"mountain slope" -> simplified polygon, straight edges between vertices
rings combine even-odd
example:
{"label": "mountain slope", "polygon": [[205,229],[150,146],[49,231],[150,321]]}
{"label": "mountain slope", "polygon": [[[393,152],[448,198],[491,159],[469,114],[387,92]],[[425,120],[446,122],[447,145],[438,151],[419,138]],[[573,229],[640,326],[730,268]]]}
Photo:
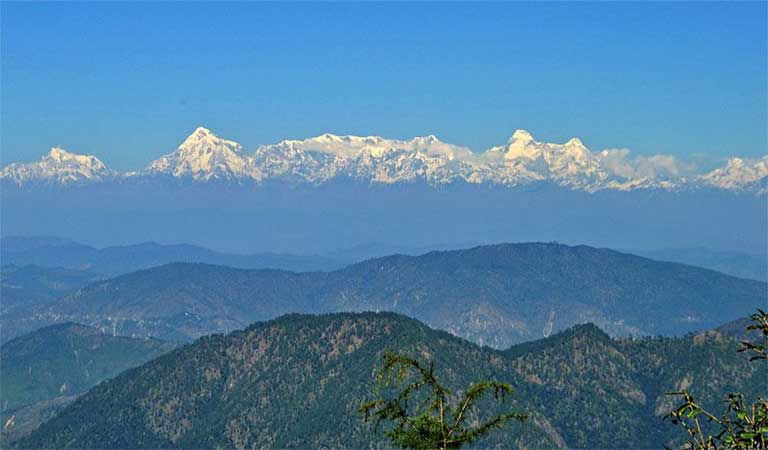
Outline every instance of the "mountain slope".
{"label": "mountain slope", "polygon": [[91,272],[68,269],[56,268],[45,268],[31,265],[19,266],[9,264],[2,266],[0,274],[0,291],[2,295],[2,304],[0,304],[0,314],[10,313],[17,308],[30,309],[51,301],[56,298],[73,292],[103,277]]}
{"label": "mountain slope", "polygon": [[712,327],[723,321],[723,315],[737,317],[737,311],[749,312],[766,300],[765,284],[740,280],[714,272],[679,264],[659,262],[627,254],[584,246],[571,247],[557,244],[504,244],[457,251],[434,252],[418,257],[390,257],[368,261],[331,273],[335,289],[321,294],[321,301],[332,304],[338,310],[382,309],[398,311],[477,342],[502,347],[583,322],[593,322],[614,335],[673,334]]}
{"label": "mountain slope", "polygon": [[37,315],[43,319],[54,317],[72,319],[77,317],[92,325],[115,330],[122,335],[154,336],[170,340],[186,340],[206,334],[226,332],[246,325],[251,321],[268,319],[292,311],[318,312],[319,310],[308,294],[317,290],[324,277],[322,273],[298,274],[274,270],[245,270],[211,265],[174,263],[121,276],[113,279],[95,283],[40,311]]}
{"label": "mountain slope", "polygon": [[711,411],[719,411],[727,392],[741,392],[751,399],[764,395],[768,373],[765,364],[750,364],[745,356],[738,352],[738,340],[714,331],[708,331],[682,338],[645,338],[634,340],[613,340],[592,324],[585,324],[543,340],[524,343],[503,352],[514,361],[515,375],[531,382],[524,391],[533,398],[539,399],[542,408],[572,448],[659,448],[666,445],[674,449],[673,440],[681,437],[680,430],[662,419],[678,402],[666,393],[687,389]]}
{"label": "mountain slope", "polygon": [[[103,279],[100,275],[90,272],[70,269],[56,268],[47,268],[31,265],[22,266],[8,265],[3,265],[0,272],[0,322],[2,326],[0,330],[0,344],[24,333],[41,327],[48,323],[34,317],[36,311],[54,302],[61,297],[74,292],[83,287],[95,281]],[[60,322],[52,319],[51,323]]]}
{"label": "mountain slope", "polygon": [[713,327],[724,321],[746,316],[766,301],[766,283],[740,279],[704,269],[673,263],[664,263],[614,251],[583,246],[573,247],[556,244],[503,244],[455,251],[433,252],[418,257],[396,256],[374,259],[328,273],[297,273],[269,270],[243,270],[196,264],[174,264],[133,273],[91,285],[36,313],[38,320],[72,320],[115,329],[126,335],[149,335],[171,339],[192,338],[213,332],[225,332],[258,320],[265,320],[290,312],[324,312],[385,310],[403,313],[462,337],[499,348],[550,334],[579,323],[594,322],[614,335],[675,335]]}
{"label": "mountain slope", "polygon": [[[29,431],[30,424],[24,422],[24,414],[16,414],[20,409],[41,405],[45,408],[70,401],[103,380],[110,378],[128,368],[136,366],[170,350],[173,345],[152,339],[136,339],[106,335],[93,328],[73,323],[65,323],[41,329],[3,344],[0,350],[0,361],[2,365],[2,376],[0,380],[0,403],[4,426],[3,430],[4,436],[18,435],[19,431]],[[27,418],[34,421],[35,417]]]}
{"label": "mountain slope", "polygon": [[736,252],[714,251],[704,248],[684,248],[682,249],[667,249],[651,251],[632,251],[632,253],[656,260],[676,262],[706,268],[738,277],[764,281],[768,281],[768,255]]}
{"label": "mountain slope", "polygon": [[[510,448],[655,448],[680,435],[676,428],[660,419],[671,406],[662,392],[691,381],[689,371],[697,374],[691,391],[706,395],[706,403],[717,402],[724,389],[735,387],[751,395],[760,390],[758,381],[768,374],[736,351],[737,343],[720,335],[641,341],[614,341],[592,325],[581,326],[558,335],[502,352],[476,346],[405,317],[388,313],[343,314],[316,316],[289,315],[273,321],[256,324],[226,336],[208,336],[98,386],[20,443],[20,447],[173,448],[322,448],[358,448],[383,445],[386,441],[361,421],[356,408],[373,392],[374,370],[383,349],[394,349],[434,363],[439,377],[455,390],[479,379],[488,378],[511,382],[517,391],[505,408],[526,411],[532,416],[528,423],[510,425],[477,445]],[[472,414],[498,412],[493,403],[482,403]],[[709,364],[713,370],[695,371],[702,364]]]}

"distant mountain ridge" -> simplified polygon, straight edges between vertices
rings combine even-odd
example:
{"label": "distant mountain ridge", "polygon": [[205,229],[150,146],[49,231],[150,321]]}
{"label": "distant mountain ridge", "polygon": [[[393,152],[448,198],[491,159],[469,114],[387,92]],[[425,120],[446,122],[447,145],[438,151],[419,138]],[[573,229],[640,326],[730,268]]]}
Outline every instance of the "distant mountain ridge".
{"label": "distant mountain ridge", "polygon": [[175,340],[187,340],[205,334],[226,332],[259,320],[267,320],[292,311],[306,313],[383,310],[399,312],[475,342],[502,348],[518,342],[538,338],[579,323],[593,322],[614,335],[678,335],[715,326],[747,315],[766,301],[766,284],[681,264],[660,262],[614,251],[583,246],[533,243],[484,246],[464,250],[433,252],[415,257],[396,255],[363,262],[330,272],[296,273],[274,270],[246,270],[210,265],[177,263],[131,273],[90,285],[73,294],[14,321],[13,317],[4,318],[8,327],[70,321],[77,321],[128,335],[160,337]]}
{"label": "distant mountain ridge", "polygon": [[154,242],[98,248],[65,239],[57,238],[8,236],[0,238],[0,255],[4,264],[27,265],[36,265],[46,267],[59,267],[82,270],[90,270],[106,275],[117,275],[172,262],[199,262],[243,268],[271,268],[295,271],[311,271],[335,269],[344,266],[342,262],[322,256],[304,256],[270,253],[243,255],[218,252],[202,247],[186,244],[159,244]]}
{"label": "distant mountain ridge", "polygon": [[237,142],[220,138],[204,127],[198,127],[175,151],[159,158],[140,171],[120,173],[110,170],[95,156],[77,155],[56,147],[38,163],[11,164],[0,170],[0,179],[21,186],[28,184],[78,185],[83,183],[110,182],[128,183],[158,176],[198,182],[220,181],[255,184],[273,180],[296,184],[320,185],[336,180],[347,179],[370,184],[391,184],[424,182],[435,187],[457,183],[498,185],[512,187],[549,183],[571,189],[592,192],[601,190],[674,189],[704,187],[765,194],[768,175],[768,155],[758,159],[730,158],[725,166],[706,173],[695,173],[674,157],[665,155],[631,158],[627,150],[608,149],[593,153],[576,137],[563,144],[538,142],[525,130],[516,130],[507,143],[481,152],[474,152],[464,147],[443,142],[433,135],[404,140],[390,139],[374,136],[341,136],[326,134],[302,140],[285,140],[276,144],[259,146],[251,155]]}
{"label": "distant mountain ridge", "polygon": [[664,249],[648,251],[628,251],[631,253],[657,260],[677,262],[702,267],[735,276],[768,282],[768,257],[767,253],[758,254],[739,252],[715,251],[705,248],[676,248],[674,249]]}
{"label": "distant mountain ridge", "polygon": [[727,391],[740,390],[750,399],[763,392],[760,384],[768,374],[764,365],[750,363],[745,354],[737,353],[738,341],[714,332],[681,338],[614,340],[593,325],[581,325],[544,339],[501,351],[475,345],[400,315],[389,313],[348,313],[314,316],[290,315],[268,322],[261,322],[230,334],[205,337],[95,387],[17,445],[22,448],[384,448],[388,441],[361,420],[357,408],[372,395],[375,381],[373,370],[384,350],[392,349],[435,364],[436,376],[455,391],[483,378],[512,383],[515,393],[501,410],[496,402],[482,403],[469,414],[492,414],[508,410],[528,412],[531,420],[506,426],[476,444],[483,448],[659,448],[679,444],[680,430],[661,418],[674,407],[674,400],[664,394],[685,387],[709,407],[717,407]]}
{"label": "distant mountain ridge", "polygon": [[45,268],[32,265],[20,266],[6,264],[1,267],[0,278],[0,293],[2,297],[0,304],[0,314],[13,313],[17,310],[29,311],[30,309],[52,301],[59,297],[73,292],[95,281],[105,278],[95,273],[80,270],[57,268]]}

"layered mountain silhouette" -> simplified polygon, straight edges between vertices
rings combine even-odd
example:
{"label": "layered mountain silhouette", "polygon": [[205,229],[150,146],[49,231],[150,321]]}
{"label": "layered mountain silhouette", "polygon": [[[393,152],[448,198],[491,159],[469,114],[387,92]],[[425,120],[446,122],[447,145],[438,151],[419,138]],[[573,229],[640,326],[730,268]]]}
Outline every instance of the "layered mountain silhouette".
{"label": "layered mountain silhouette", "polygon": [[311,313],[345,311],[396,311],[477,343],[503,348],[522,341],[539,338],[580,323],[593,322],[614,336],[677,335],[708,328],[748,315],[766,302],[766,284],[682,264],[661,262],[615,251],[582,246],[534,243],[484,246],[464,250],[432,252],[418,257],[398,255],[370,260],[330,272],[297,273],[277,270],[245,270],[213,265],[176,263],[136,272],[95,283],[22,317],[5,316],[6,329],[17,334],[37,327],[61,321],[76,321],[127,335],[158,337],[173,340],[189,340],[205,334],[226,332],[287,313]]}
{"label": "layered mountain silhouette", "polygon": [[112,276],[173,262],[197,262],[223,265],[239,268],[270,268],[297,271],[313,271],[337,269],[344,265],[341,261],[331,257],[315,256],[304,256],[272,253],[238,254],[219,252],[198,246],[186,244],[160,244],[153,242],[99,248],[65,239],[53,238],[9,236],[0,239],[0,255],[5,265],[25,266],[32,265],[41,267],[74,269]]}

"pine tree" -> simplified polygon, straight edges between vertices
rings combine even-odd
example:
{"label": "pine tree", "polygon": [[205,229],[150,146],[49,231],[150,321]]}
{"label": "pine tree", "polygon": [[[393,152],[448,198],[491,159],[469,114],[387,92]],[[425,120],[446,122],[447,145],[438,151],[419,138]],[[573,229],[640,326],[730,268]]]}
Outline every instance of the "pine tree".
{"label": "pine tree", "polygon": [[485,420],[472,420],[476,424],[469,425],[470,412],[477,401],[487,394],[493,394],[495,399],[502,400],[514,392],[509,384],[496,381],[480,381],[473,384],[461,395],[454,399],[450,390],[438,381],[431,363],[426,367],[416,359],[386,351],[382,357],[382,365],[377,372],[375,399],[362,405],[359,410],[367,422],[374,422],[376,431],[386,423],[385,435],[396,445],[410,449],[456,449],[473,442],[512,420],[525,421],[527,414],[513,412],[497,415]]}

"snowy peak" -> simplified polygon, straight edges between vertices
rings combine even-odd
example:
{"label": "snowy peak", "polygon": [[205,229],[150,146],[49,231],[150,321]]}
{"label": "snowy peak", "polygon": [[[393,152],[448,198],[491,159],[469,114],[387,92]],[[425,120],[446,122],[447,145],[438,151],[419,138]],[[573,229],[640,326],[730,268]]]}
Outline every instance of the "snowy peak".
{"label": "snowy peak", "polygon": [[524,130],[516,130],[506,145],[491,148],[487,153],[488,159],[494,158],[500,162],[496,170],[503,184],[516,185],[542,181],[550,181],[563,186],[588,190],[599,190],[609,176],[601,166],[599,156],[591,153],[578,138],[574,138],[563,144],[537,142],[530,133]]}
{"label": "snowy peak", "polygon": [[69,184],[96,181],[100,181],[114,174],[95,156],[71,153],[59,147],[53,147],[39,162],[22,164],[14,163],[7,166],[0,171],[0,178],[12,181],[18,184],[31,183],[52,183]]}
{"label": "snowy peak", "polygon": [[209,149],[212,151],[222,148],[226,148],[239,153],[242,152],[242,146],[236,142],[222,139],[217,136],[209,129],[202,127],[197,127],[191,135],[187,137],[183,143],[178,148],[179,151],[196,151],[202,149]]}
{"label": "snowy peak", "polygon": [[326,133],[318,136],[302,140],[286,140],[274,145],[261,146],[257,151],[257,155],[260,151],[280,148],[294,152],[309,153],[323,153],[345,159],[365,157],[383,158],[392,153],[402,152],[412,154],[420,153],[425,155],[436,154],[459,153],[472,154],[468,149],[442,142],[434,135],[413,138],[408,140],[389,139],[378,136],[360,136],[346,135],[342,136]]}
{"label": "snowy peak", "polygon": [[542,147],[540,143],[536,142],[530,133],[525,130],[516,130],[508,142],[506,146],[496,147],[490,150],[502,152],[505,159],[511,160],[521,158],[534,159],[539,156]]}
{"label": "snowy peak", "polygon": [[236,142],[220,138],[206,128],[198,127],[174,152],[163,156],[150,164],[146,171],[151,174],[164,174],[179,178],[190,178],[196,180],[226,179],[231,180],[249,177],[248,162],[241,145]]}
{"label": "snowy peak", "polygon": [[580,139],[574,137],[564,144],[544,143],[536,141],[528,131],[519,129],[514,132],[506,146],[496,147],[490,150],[503,153],[505,159],[515,159],[520,158],[535,159],[540,157],[550,159],[559,157],[559,155],[567,155],[578,158],[589,158],[591,153],[582,142]]}
{"label": "snowy peak", "polygon": [[198,126],[193,132],[190,136],[190,138],[197,137],[211,137],[216,138],[216,137],[211,130],[202,126]]}
{"label": "snowy peak", "polygon": [[735,157],[729,159],[724,167],[718,168],[699,177],[704,184],[724,189],[735,190],[742,190],[754,187],[762,182],[763,186],[757,186],[757,191],[765,191],[768,180],[768,155],[758,159],[747,159]]}
{"label": "snowy peak", "polygon": [[[248,154],[238,142],[221,138],[205,127],[198,127],[173,151],[152,162],[144,171],[125,173],[123,179],[132,180],[158,176],[198,182],[219,181],[257,184],[271,180],[296,184],[318,185],[335,180],[351,180],[365,184],[424,183],[435,186],[463,183],[513,187],[536,183],[546,183],[583,191],[654,189],[673,190],[703,186],[736,191],[768,193],[768,156],[758,159],[731,158],[725,166],[704,174],[695,172],[696,166],[671,155],[632,155],[628,149],[616,148],[593,152],[577,137],[562,143],[538,142],[527,130],[517,129],[506,143],[483,152],[474,152],[468,148],[443,142],[433,134],[406,139],[391,139],[378,136],[339,135],[327,133],[301,140],[284,140],[274,144],[260,146]],[[66,184],[75,182],[101,180],[114,175],[96,157],[71,153],[56,147],[38,162],[29,164],[12,164],[0,171],[0,177],[18,184],[36,180]]]}
{"label": "snowy peak", "polygon": [[59,147],[53,147],[45,158],[48,158],[53,161],[60,161],[76,159],[76,155],[65,150]]}
{"label": "snowy peak", "polygon": [[432,184],[446,184],[458,179],[468,180],[474,172],[469,161],[477,158],[469,149],[441,142],[435,135],[429,135],[405,140],[389,139],[378,136],[341,136],[327,133],[303,140],[287,140],[274,145],[260,146],[253,156],[253,167],[258,169],[264,177],[286,179],[297,182],[321,183],[336,177],[344,177],[370,183],[387,183],[425,181]]}
{"label": "snowy peak", "polygon": [[533,137],[527,130],[521,129],[517,129],[509,140],[510,144],[514,142],[524,144],[535,141]]}
{"label": "snowy peak", "polygon": [[69,152],[60,147],[53,147],[49,152],[41,161],[41,163],[46,164],[52,167],[56,166],[63,167],[81,166],[98,170],[102,170],[106,168],[104,164],[99,159],[94,156],[88,155],[82,155]]}
{"label": "snowy peak", "polygon": [[427,136],[418,137],[414,138],[414,141],[421,143],[425,145],[429,145],[439,143],[440,141],[435,135],[431,134]]}
{"label": "snowy peak", "polygon": [[582,141],[578,138],[574,137],[569,140],[569,141],[565,143],[565,147],[578,148],[586,148]]}

